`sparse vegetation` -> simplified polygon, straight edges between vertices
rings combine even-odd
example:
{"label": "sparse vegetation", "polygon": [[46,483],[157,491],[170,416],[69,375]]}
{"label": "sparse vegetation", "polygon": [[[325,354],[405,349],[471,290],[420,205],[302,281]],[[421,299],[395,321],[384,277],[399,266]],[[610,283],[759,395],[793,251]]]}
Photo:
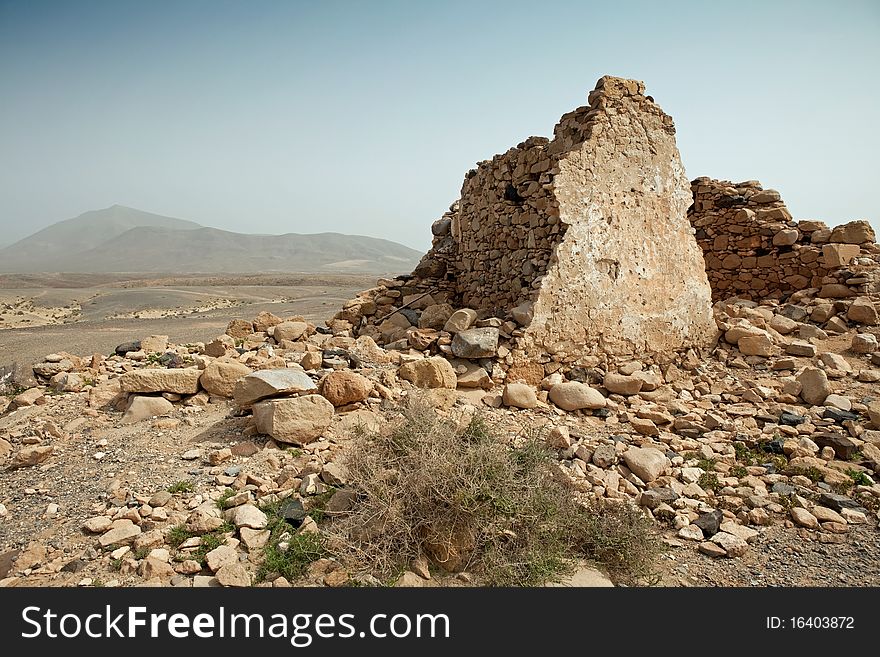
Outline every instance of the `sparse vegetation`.
{"label": "sparse vegetation", "polygon": [[864,472],[853,469],[848,469],[846,473],[853,481],[855,485],[863,485],[868,486],[872,485],[872,481]]}
{"label": "sparse vegetation", "polygon": [[169,529],[165,538],[166,542],[174,548],[178,547],[189,538],[195,535],[186,528],[185,525],[176,525]]}
{"label": "sparse vegetation", "polygon": [[454,570],[466,569],[490,585],[534,586],[565,576],[579,557],[604,567],[619,581],[637,585],[651,582],[653,562],[660,548],[642,511],[629,504],[577,499],[575,491],[559,475],[556,464],[543,442],[534,436],[520,437],[510,447],[478,413],[464,430],[437,415],[431,406],[414,399],[402,411],[401,421],[389,432],[378,434],[360,433],[346,461],[350,479],[361,498],[353,511],[333,521],[325,530],[338,558],[373,566],[375,576],[386,583],[422,553]]}
{"label": "sparse vegetation", "polygon": [[293,534],[290,526],[283,522],[273,528],[272,537],[264,550],[264,560],[257,574],[257,582],[263,581],[269,573],[276,573],[292,581],[303,575],[310,564],[318,559],[328,555],[323,538],[319,533],[307,532]]}
{"label": "sparse vegetation", "polygon": [[216,501],[217,507],[221,510],[225,510],[227,507],[227,501],[231,498],[235,496],[236,492],[231,488],[227,488]]}
{"label": "sparse vegetation", "polygon": [[789,471],[789,475],[801,475],[807,477],[814,483],[824,480],[824,475],[822,471],[815,467],[810,467],[808,468],[795,468]]}
{"label": "sparse vegetation", "polygon": [[184,493],[188,493],[193,491],[193,484],[191,481],[181,480],[169,486],[167,489],[168,492],[174,494]]}
{"label": "sparse vegetation", "polygon": [[697,483],[704,490],[710,490],[713,492],[718,492],[723,487],[719,481],[716,473],[712,472],[704,472],[700,477]]}

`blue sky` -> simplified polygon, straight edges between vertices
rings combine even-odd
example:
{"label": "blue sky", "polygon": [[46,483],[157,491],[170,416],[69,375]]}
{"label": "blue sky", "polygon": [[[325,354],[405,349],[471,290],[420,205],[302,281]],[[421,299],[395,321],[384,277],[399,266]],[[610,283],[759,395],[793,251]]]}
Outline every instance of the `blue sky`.
{"label": "blue sky", "polygon": [[880,228],[880,197],[877,190],[880,111],[880,3],[875,1],[799,2],[487,2],[338,2],[183,0],[177,2],[0,0],[0,245],[54,222],[116,203],[241,232],[348,232],[392,239],[422,250],[430,245],[429,225],[457,198],[466,170],[534,134],[550,136],[558,116],[582,104],[598,78],[606,73],[645,80],[649,92],[676,122],[679,147],[688,175],[740,180],[757,179],[780,191],[796,218],[822,219],[831,224],[866,217]]}

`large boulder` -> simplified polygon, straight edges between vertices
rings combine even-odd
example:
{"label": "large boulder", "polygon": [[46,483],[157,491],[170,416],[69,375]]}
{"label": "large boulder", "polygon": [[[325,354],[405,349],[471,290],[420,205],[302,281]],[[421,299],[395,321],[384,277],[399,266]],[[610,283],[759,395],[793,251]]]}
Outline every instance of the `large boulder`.
{"label": "large boulder", "polygon": [[870,224],[864,220],[857,220],[835,227],[832,231],[828,242],[847,244],[856,244],[871,243],[875,242],[875,234]]}
{"label": "large boulder", "polygon": [[316,386],[308,374],[298,368],[280,368],[256,371],[243,377],[236,382],[233,392],[233,396],[236,404],[241,407],[246,407],[264,398],[286,395],[292,395],[316,391]]}
{"label": "large boulder", "polygon": [[807,367],[803,371],[797,378],[802,387],[800,395],[805,402],[814,405],[821,405],[832,391],[828,378],[824,370],[814,367]]}
{"label": "large boulder", "polygon": [[232,397],[237,381],[252,372],[251,368],[237,361],[215,360],[208,364],[202,373],[199,381],[202,387],[210,394],[225,397]]}
{"label": "large boulder", "polygon": [[451,346],[453,355],[460,358],[473,359],[492,357],[496,355],[498,346],[499,332],[498,328],[487,327],[468,329],[455,334]]}
{"label": "large boulder", "polygon": [[366,400],[369,396],[373,388],[372,382],[365,377],[354,372],[343,370],[339,370],[327,374],[322,380],[319,388],[320,394],[337,407]]}
{"label": "large boulder", "polygon": [[126,372],[120,378],[120,385],[123,392],[134,393],[158,393],[165,392],[188,395],[197,393],[199,389],[199,381],[202,371],[194,368],[187,368],[169,369],[151,368]]}
{"label": "large boulder", "polygon": [[274,326],[273,336],[276,341],[287,340],[295,341],[301,338],[307,333],[308,327],[307,323],[298,321],[285,321]]}
{"label": "large boulder", "polygon": [[469,329],[473,325],[477,318],[477,313],[474,309],[464,308],[456,311],[451,315],[443,326],[443,330],[450,333],[457,333]]}
{"label": "large boulder", "polygon": [[419,328],[441,330],[454,312],[453,308],[448,304],[436,304],[429,306],[422,311],[418,324]]}
{"label": "large boulder", "polygon": [[398,376],[402,379],[409,381],[418,388],[442,388],[455,389],[457,385],[457,376],[451,364],[445,359],[441,357],[432,357],[425,359],[416,360],[403,364],[398,371]]}
{"label": "large boulder", "polygon": [[601,393],[588,385],[577,381],[557,383],[551,387],[549,393],[549,398],[555,405],[564,410],[569,411],[584,409],[600,409],[606,406],[607,401]]}
{"label": "large boulder", "polygon": [[537,400],[536,391],[533,386],[523,383],[510,383],[505,386],[503,391],[502,398],[504,405],[525,409],[531,409],[537,406]]}
{"label": "large boulder", "polygon": [[253,407],[253,416],[257,431],[270,436],[278,441],[300,445],[312,442],[321,436],[333,421],[334,406],[322,396],[313,394],[299,397],[267,400],[256,403]]}
{"label": "large boulder", "polygon": [[149,418],[157,416],[169,415],[174,412],[174,407],[172,403],[163,397],[157,397],[134,395],[129,398],[128,406],[121,419],[121,424],[133,424]]}
{"label": "large boulder", "polygon": [[645,448],[631,448],[623,453],[622,457],[628,468],[638,477],[643,481],[647,483],[651,482],[658,478],[666,469],[670,465],[670,461],[666,455],[658,449],[647,447]]}

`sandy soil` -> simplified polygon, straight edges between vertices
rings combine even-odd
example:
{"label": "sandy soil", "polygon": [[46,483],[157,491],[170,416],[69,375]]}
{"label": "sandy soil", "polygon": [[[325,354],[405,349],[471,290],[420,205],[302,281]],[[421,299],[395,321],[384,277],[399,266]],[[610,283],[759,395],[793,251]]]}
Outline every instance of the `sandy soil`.
{"label": "sandy soil", "polygon": [[264,309],[280,315],[300,314],[318,324],[329,318],[346,300],[375,283],[373,277],[308,275],[174,276],[155,278],[139,278],[90,275],[4,276],[0,280],[0,365],[15,361],[34,362],[49,352],[61,350],[79,354],[111,353],[117,344],[153,334],[168,335],[173,342],[182,343],[209,340],[223,331],[231,318],[251,318]]}

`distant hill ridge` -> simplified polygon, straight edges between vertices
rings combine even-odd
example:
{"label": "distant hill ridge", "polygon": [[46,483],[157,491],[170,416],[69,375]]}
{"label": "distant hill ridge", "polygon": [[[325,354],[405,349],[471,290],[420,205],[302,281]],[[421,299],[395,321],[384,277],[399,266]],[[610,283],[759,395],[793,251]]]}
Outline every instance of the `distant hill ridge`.
{"label": "distant hill ridge", "polygon": [[87,212],[77,217],[56,223],[0,250],[0,273],[38,272],[237,272],[340,272],[390,274],[411,271],[421,258],[421,252],[388,240],[336,233],[265,235],[244,234],[207,227],[194,222],[158,215],[119,205]]}

